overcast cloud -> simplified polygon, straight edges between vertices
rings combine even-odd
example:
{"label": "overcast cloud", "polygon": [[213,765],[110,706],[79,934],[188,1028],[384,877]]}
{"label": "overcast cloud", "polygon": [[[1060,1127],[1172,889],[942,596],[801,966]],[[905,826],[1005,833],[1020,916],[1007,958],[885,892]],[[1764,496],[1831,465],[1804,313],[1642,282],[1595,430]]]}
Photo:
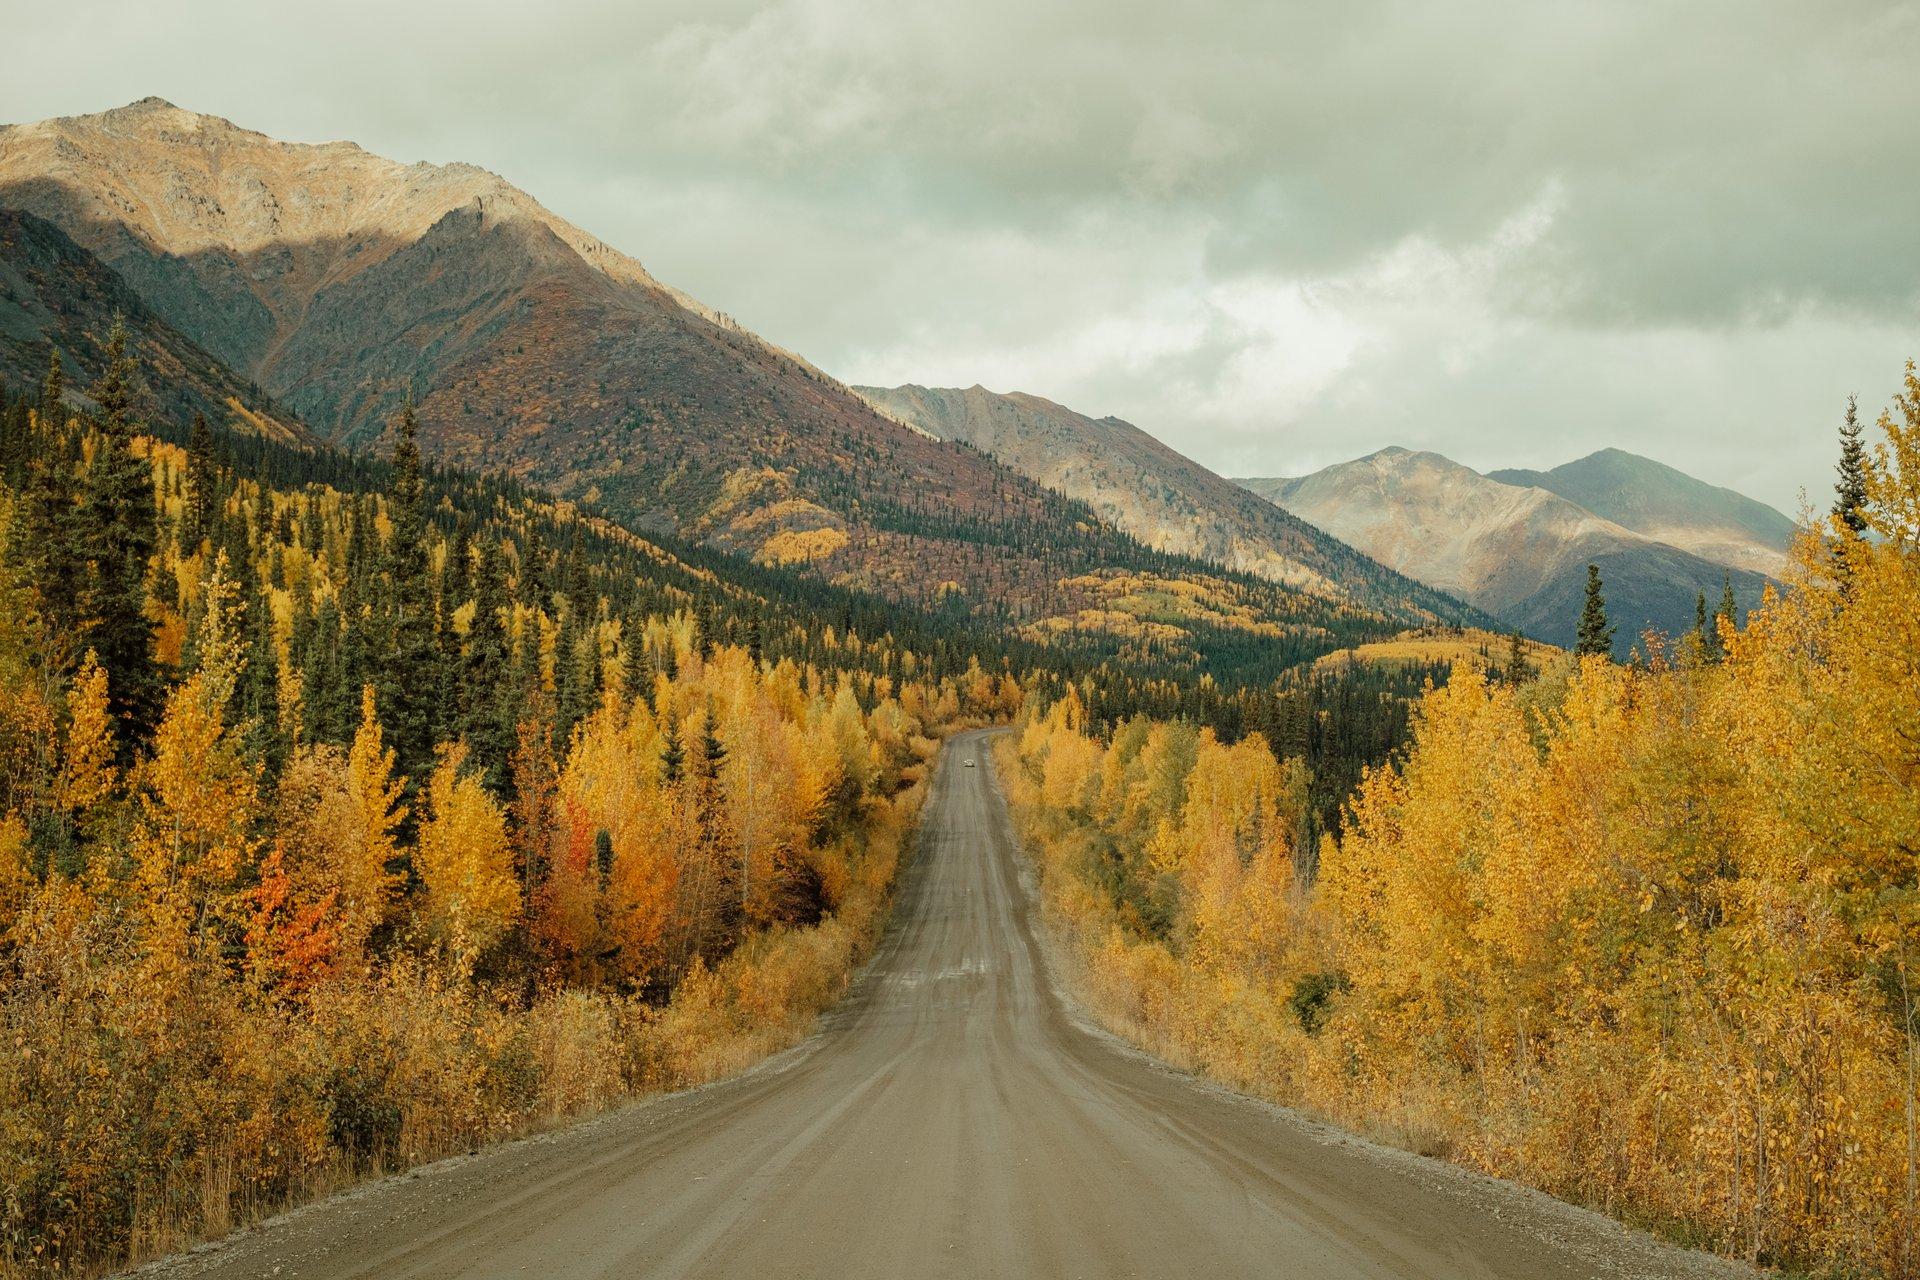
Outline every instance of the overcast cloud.
{"label": "overcast cloud", "polygon": [[1436,449],[1473,466],[1549,466],[1610,444],[1645,453],[1794,511],[1801,488],[1825,501],[1836,419],[1849,390],[1877,410],[1920,345],[1920,5],[1691,0],[1687,3],[1335,4],[791,0],[787,3],[176,3],[32,5],[11,16],[0,120],[99,111],[151,93],[292,140],[347,138],[399,159],[468,160],[496,170],[674,283],[849,381],[1028,389],[1090,413],[1122,415],[1228,474],[1293,474],[1393,443]]}

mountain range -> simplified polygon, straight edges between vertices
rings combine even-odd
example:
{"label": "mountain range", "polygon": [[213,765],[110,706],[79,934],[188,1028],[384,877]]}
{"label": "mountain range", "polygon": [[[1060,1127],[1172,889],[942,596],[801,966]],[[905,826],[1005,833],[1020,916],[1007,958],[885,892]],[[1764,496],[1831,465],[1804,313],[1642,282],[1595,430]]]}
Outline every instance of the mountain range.
{"label": "mountain range", "polygon": [[291,144],[151,98],[105,113],[0,127],[0,374],[37,381],[52,345],[80,372],[96,367],[110,317],[120,315],[173,420],[196,411],[283,443],[376,447],[403,403],[416,405],[426,449],[445,464],[513,475],[652,537],[669,537],[939,613],[957,611],[1039,640],[1104,636],[1107,652],[1187,661],[1260,643],[1299,655],[1413,625],[1502,623],[1551,642],[1569,639],[1587,563],[1601,564],[1624,645],[1648,625],[1672,632],[1690,625],[1697,591],[1717,599],[1723,571],[1747,600],[1782,566],[1792,524],[1769,507],[1611,449],[1549,472],[1477,473],[1435,455],[1389,450],[1299,479],[1228,481],[1118,417],[1092,417],[1034,395],[967,389],[849,387],[672,287],[494,174],[470,165],[400,164],[347,143]]}
{"label": "mountain range", "polygon": [[[106,314],[124,311],[144,356],[206,366],[194,407],[228,407],[233,427],[357,448],[376,447],[402,404],[415,403],[427,452],[446,464],[512,475],[652,537],[668,537],[936,612],[958,612],[1041,639],[1105,637],[1105,651],[1193,663],[1222,652],[1305,655],[1399,626],[1477,620],[1475,610],[1389,570],[1299,521],[1247,504],[1218,476],[1185,477],[1222,509],[1240,502],[1246,551],[1143,537],[1033,472],[867,398],[665,283],[496,175],[470,165],[400,164],[347,143],[291,144],[151,98],[103,113],[0,127],[0,199],[25,250],[8,259],[24,285],[0,297],[0,331],[17,336],[8,376],[37,377],[50,342],[83,374],[94,366]],[[87,279],[86,306],[68,303],[68,284]],[[59,261],[58,280],[30,262]]]}
{"label": "mountain range", "polygon": [[[309,444],[314,439],[298,418],[273,404],[262,392],[153,312],[120,277],[51,224],[14,209],[0,208],[0,377],[16,388],[37,387],[47,375],[50,344],[61,349],[69,377],[104,366],[104,343],[116,316],[121,317],[150,395],[159,397],[149,408],[161,416],[183,422],[196,412],[283,444]],[[75,389],[73,398],[84,403],[85,391]]]}
{"label": "mountain range", "polygon": [[1611,448],[1547,472],[1501,471],[1482,474],[1440,455],[1393,447],[1301,477],[1239,480],[1240,484],[1402,572],[1480,607],[1507,625],[1550,643],[1570,644],[1583,601],[1588,564],[1600,567],[1618,652],[1629,652],[1649,629],[1676,636],[1693,627],[1700,593],[1715,607],[1729,583],[1742,609],[1756,605],[1769,577],[1783,571],[1795,526],[1786,516],[1732,491],[1711,486],[1655,461]]}

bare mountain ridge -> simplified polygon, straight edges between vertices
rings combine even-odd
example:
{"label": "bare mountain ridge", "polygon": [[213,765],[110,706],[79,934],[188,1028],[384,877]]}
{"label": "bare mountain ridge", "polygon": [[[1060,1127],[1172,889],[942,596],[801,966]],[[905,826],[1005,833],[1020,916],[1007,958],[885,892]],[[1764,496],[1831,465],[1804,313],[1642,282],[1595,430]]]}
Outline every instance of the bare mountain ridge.
{"label": "bare mountain ridge", "polygon": [[[727,331],[821,379],[826,376],[653,277],[640,264],[559,217],[494,173],[471,164],[405,164],[369,153],[354,143],[292,144],[150,97],[115,111],[0,127],[0,189],[7,203],[54,221],[164,309],[182,313],[209,351],[248,376],[303,392],[317,426],[350,441],[381,430],[377,413],[325,393],[332,361],[360,373],[379,340],[407,340],[429,358],[447,356],[491,327],[492,315],[444,303],[529,301],[510,286],[530,282],[600,299],[660,303]],[[396,285],[433,284],[440,316],[421,319],[390,298]],[[485,243],[500,257],[463,260],[452,249],[460,241]],[[343,321],[359,326],[357,345],[342,337]],[[310,391],[308,375],[318,366],[323,381]]]}
{"label": "bare mountain ridge", "polygon": [[1728,488],[1705,483],[1665,464],[1611,447],[1545,472],[1515,469],[1490,471],[1488,479],[1547,490],[1635,532],[1722,564],[1775,576],[1783,571],[1796,527],[1793,521],[1775,509]]}
{"label": "bare mountain ridge", "polygon": [[1440,616],[1457,607],[1279,507],[1263,500],[1183,455],[1145,431],[1117,417],[1093,418],[1036,395],[1020,392],[998,393],[982,388],[930,388],[911,384],[893,388],[857,386],[855,392],[887,414],[940,438],[963,441],[1052,490],[1084,503],[1114,525],[1158,550],[1203,559],[1268,580],[1322,592],[1346,588],[1363,601],[1412,601]]}
{"label": "bare mountain ridge", "polygon": [[1648,629],[1678,636],[1693,625],[1699,593],[1717,605],[1724,582],[1730,580],[1742,605],[1756,604],[1768,578],[1761,573],[1720,563],[1648,536],[1541,487],[1513,484],[1479,473],[1440,455],[1394,447],[1302,477],[1240,480],[1242,485],[1381,560],[1390,567],[1457,595],[1534,637],[1561,645],[1571,642],[1584,590],[1586,565],[1601,567],[1618,651],[1627,652]]}

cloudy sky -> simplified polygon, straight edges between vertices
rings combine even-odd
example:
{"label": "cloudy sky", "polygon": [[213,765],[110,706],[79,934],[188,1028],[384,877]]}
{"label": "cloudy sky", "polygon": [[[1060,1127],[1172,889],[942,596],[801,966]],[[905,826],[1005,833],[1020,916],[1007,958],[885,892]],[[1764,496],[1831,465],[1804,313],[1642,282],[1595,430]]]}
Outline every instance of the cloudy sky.
{"label": "cloudy sky", "polygon": [[1293,474],[1398,442],[1480,466],[1549,466],[1609,444],[1645,453],[1795,512],[1802,489],[1825,501],[1835,424],[1849,390],[1877,412],[1920,347],[1920,4],[1701,0],[1673,3],[1134,3],[1130,0],[866,0],[405,3],[78,2],[12,14],[0,120],[98,111],[150,94],[291,140],[349,138],[399,159],[468,160],[496,170],[672,282],[848,381],[1018,388],[1135,422],[1227,474]]}

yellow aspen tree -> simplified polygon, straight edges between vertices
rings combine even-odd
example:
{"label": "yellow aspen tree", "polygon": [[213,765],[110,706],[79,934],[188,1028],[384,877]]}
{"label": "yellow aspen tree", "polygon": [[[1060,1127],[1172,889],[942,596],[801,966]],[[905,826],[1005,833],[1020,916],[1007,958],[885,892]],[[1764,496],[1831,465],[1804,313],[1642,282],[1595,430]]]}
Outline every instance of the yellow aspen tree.
{"label": "yellow aspen tree", "polygon": [[87,650],[68,696],[69,722],[58,785],[58,800],[61,808],[78,820],[106,799],[117,785],[118,773],[113,762],[117,750],[108,698],[108,678],[91,649]]}
{"label": "yellow aspen tree", "polygon": [[155,736],[152,756],[139,767],[140,821],[134,844],[138,881],[148,894],[155,920],[196,929],[226,908],[240,872],[250,861],[256,847],[251,831],[257,804],[257,769],[225,726],[219,704],[211,695],[205,673],[195,673],[173,691]]}
{"label": "yellow aspen tree", "polygon": [[463,769],[467,752],[463,743],[444,744],[428,788],[427,815],[413,856],[425,890],[423,917],[429,936],[444,947],[462,973],[497,942],[520,914],[521,899],[502,813],[486,791],[479,776]]}
{"label": "yellow aspen tree", "polygon": [[395,776],[396,751],[385,746],[371,684],[362,688],[360,722],[346,760],[346,796],[351,814],[340,839],[335,844],[334,880],[343,933],[349,946],[358,948],[386,918],[390,910],[398,878],[391,868],[399,855],[395,833],[408,814],[402,801],[405,779]]}
{"label": "yellow aspen tree", "polygon": [[18,813],[0,814],[0,937],[4,937],[26,903],[35,881],[29,861],[28,829]]}

